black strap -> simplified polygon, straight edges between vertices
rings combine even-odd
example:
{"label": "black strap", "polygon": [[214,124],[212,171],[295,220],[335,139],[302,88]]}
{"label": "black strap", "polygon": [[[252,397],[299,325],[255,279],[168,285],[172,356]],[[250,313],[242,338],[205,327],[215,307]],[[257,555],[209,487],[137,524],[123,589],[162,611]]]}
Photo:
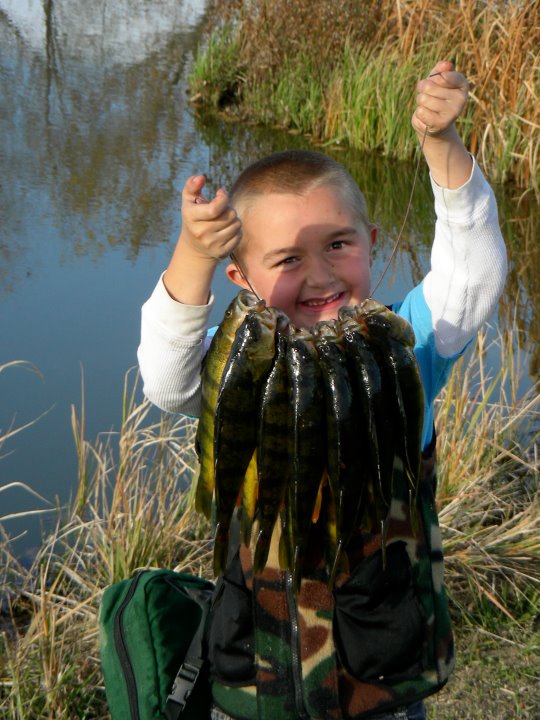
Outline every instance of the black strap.
{"label": "black strap", "polygon": [[179,720],[180,717],[193,690],[204,663],[203,643],[207,619],[209,612],[209,602],[203,602],[197,592],[191,593],[189,589],[184,588],[185,592],[197,602],[201,609],[201,618],[197,629],[192,639],[183,662],[178,671],[170,693],[167,698],[165,709],[166,720]]}

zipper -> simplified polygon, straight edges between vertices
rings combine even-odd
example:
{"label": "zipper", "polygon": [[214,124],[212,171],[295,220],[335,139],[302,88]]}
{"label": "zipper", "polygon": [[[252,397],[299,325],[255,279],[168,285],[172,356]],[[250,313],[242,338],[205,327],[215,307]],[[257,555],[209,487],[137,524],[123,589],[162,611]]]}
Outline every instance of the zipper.
{"label": "zipper", "polygon": [[299,641],[299,627],[298,614],[293,586],[293,577],[291,571],[285,571],[285,586],[290,618],[291,634],[291,658],[295,707],[299,718],[308,718],[303,699],[303,683],[301,665]]}
{"label": "zipper", "polygon": [[136,680],[132,664],[130,660],[123,629],[123,615],[136,590],[138,584],[145,570],[141,570],[133,579],[130,587],[118,610],[117,614],[114,621],[114,637],[115,645],[123,672],[126,683],[131,716],[131,720],[140,720],[140,716],[137,697]]}

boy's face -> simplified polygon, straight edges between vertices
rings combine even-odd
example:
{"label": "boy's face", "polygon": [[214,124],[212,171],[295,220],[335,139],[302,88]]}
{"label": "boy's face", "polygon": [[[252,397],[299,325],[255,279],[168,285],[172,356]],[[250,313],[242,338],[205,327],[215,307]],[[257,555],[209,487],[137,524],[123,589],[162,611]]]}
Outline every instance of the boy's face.
{"label": "boy's face", "polygon": [[[241,267],[255,291],[268,305],[282,309],[296,326],[308,327],[321,320],[336,319],[340,307],[357,305],[369,295],[371,286],[370,267],[370,251],[376,237],[376,230],[373,226],[369,231],[357,220],[343,197],[331,186],[321,186],[303,195],[272,193],[257,198],[242,214],[242,244]],[[228,277],[241,287],[250,288],[235,265],[231,263],[227,268]]]}

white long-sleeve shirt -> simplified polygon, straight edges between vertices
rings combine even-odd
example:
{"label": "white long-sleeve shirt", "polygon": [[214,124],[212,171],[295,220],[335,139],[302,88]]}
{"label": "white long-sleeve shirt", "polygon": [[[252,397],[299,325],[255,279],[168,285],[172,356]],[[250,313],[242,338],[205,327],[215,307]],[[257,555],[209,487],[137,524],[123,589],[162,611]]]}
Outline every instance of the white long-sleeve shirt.
{"label": "white long-sleeve shirt", "polygon": [[[431,268],[422,283],[421,290],[431,317],[434,346],[441,358],[450,358],[461,351],[492,313],[503,289],[507,268],[506,250],[500,230],[495,197],[475,161],[471,176],[461,188],[451,190],[440,187],[432,180],[436,216],[435,233],[431,256]],[[200,411],[200,372],[202,359],[208,346],[207,338],[208,320],[213,302],[213,296],[207,305],[193,306],[182,304],[170,298],[160,277],[152,294],[142,308],[141,341],[137,352],[145,396],[162,410],[198,416]]]}

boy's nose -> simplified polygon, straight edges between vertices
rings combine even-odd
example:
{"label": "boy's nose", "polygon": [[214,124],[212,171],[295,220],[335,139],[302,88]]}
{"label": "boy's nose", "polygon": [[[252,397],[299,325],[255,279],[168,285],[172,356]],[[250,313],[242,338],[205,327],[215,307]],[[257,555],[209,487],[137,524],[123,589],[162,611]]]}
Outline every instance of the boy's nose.
{"label": "boy's nose", "polygon": [[307,270],[306,281],[307,285],[314,288],[327,288],[335,279],[334,267],[330,260],[326,258],[316,258],[310,262]]}

